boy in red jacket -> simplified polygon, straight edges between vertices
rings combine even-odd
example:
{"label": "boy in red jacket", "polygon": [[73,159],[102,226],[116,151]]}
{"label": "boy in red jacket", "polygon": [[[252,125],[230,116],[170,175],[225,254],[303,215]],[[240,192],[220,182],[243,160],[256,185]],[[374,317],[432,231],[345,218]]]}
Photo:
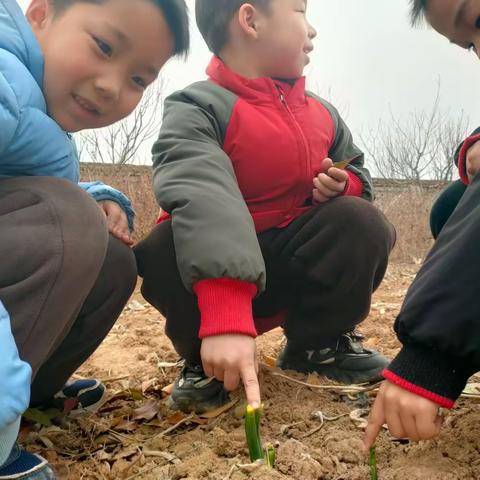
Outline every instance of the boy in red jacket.
{"label": "boy in red jacket", "polygon": [[176,350],[187,362],[172,391],[172,406],[187,411],[199,411],[219,405],[226,400],[226,390],[233,390],[242,380],[251,406],[260,403],[255,350],[255,335],[283,324],[288,342],[278,361],[282,368],[322,374],[341,382],[366,382],[377,379],[388,362],[381,354],[363,348],[362,337],[353,330],[368,315],[372,293],[382,280],[394,239],[393,227],[370,202],[373,197],[371,177],[363,165],[363,154],[354,144],[349,130],[333,106],[306,90],[302,71],[308,62],[316,32],[307,20],[305,0],[196,0],[196,19],[200,30],[214,56],[207,70],[208,78],[168,97],[160,136],[154,146],[154,188],[159,204],[168,215],[135,250],[143,279],[142,295],[166,317],[166,331]]}
{"label": "boy in red jacket", "polygon": [[[415,441],[431,439],[440,433],[442,422],[439,412],[440,407],[452,408],[470,376],[480,370],[480,305],[478,301],[478,268],[480,261],[478,242],[480,235],[480,178],[477,172],[480,168],[480,136],[477,131],[459,148],[457,161],[460,177],[466,188],[462,189],[458,182],[453,183],[442,195],[432,211],[432,231],[438,238],[409,290],[395,325],[396,332],[403,345],[402,349],[383,374],[387,380],[382,386],[373,408],[365,438],[366,448],[372,445],[383,424],[387,424],[392,435],[400,438],[407,437]],[[412,0],[412,12],[414,24],[423,15],[435,30],[463,48],[480,52],[480,0]]]}

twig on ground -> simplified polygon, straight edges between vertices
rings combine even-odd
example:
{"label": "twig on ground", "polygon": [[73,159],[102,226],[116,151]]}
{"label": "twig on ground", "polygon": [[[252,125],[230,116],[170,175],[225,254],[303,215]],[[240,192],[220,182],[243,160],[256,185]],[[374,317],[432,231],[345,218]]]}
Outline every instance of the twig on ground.
{"label": "twig on ground", "polygon": [[183,424],[186,423],[194,418],[195,414],[193,413],[192,413],[175,424],[168,428],[162,432],[159,433],[152,437],[152,439],[155,438],[161,438],[173,431]]}
{"label": "twig on ground", "polygon": [[373,391],[379,388],[381,382],[370,385],[363,386],[359,385],[318,385],[310,384],[306,382],[298,380],[281,373],[277,372],[271,372],[272,376],[277,376],[312,389],[315,389],[329,391],[337,391],[341,393],[357,393]]}

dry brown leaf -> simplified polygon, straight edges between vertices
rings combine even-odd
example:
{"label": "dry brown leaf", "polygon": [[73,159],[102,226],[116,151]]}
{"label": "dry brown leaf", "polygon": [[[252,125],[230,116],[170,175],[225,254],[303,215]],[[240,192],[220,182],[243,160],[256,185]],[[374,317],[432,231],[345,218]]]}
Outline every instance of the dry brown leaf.
{"label": "dry brown leaf", "polygon": [[238,401],[238,399],[235,399],[216,409],[206,412],[199,414],[199,417],[206,419],[210,419],[215,418],[221,415],[225,412],[231,409]]}
{"label": "dry brown leaf", "polygon": [[166,417],[166,420],[169,424],[174,425],[180,422],[189,416],[179,411],[177,411],[172,413]]}
{"label": "dry brown leaf", "polygon": [[161,389],[162,394],[166,395],[164,396],[169,396],[171,393],[173,389],[174,385],[174,383],[172,383],[166,386]]}
{"label": "dry brown leaf", "polygon": [[139,452],[139,448],[135,446],[130,446],[121,450],[113,456],[113,460],[126,459],[135,455]]}
{"label": "dry brown leaf", "polygon": [[113,426],[112,424],[112,427],[115,431],[132,432],[136,430],[138,426],[135,422],[126,419],[122,421]]}
{"label": "dry brown leaf", "polygon": [[143,394],[144,394],[150,391],[156,391],[160,389],[160,384],[159,379],[155,377],[149,380],[142,382],[142,384],[141,389]]}
{"label": "dry brown leaf", "polygon": [[263,359],[263,363],[264,363],[266,367],[273,368],[277,367],[276,366],[276,358],[268,356],[264,356]]}
{"label": "dry brown leaf", "polygon": [[160,403],[156,400],[150,400],[141,406],[133,411],[133,415],[132,420],[144,420],[149,421],[156,417],[160,410]]}
{"label": "dry brown leaf", "polygon": [[307,377],[306,382],[307,384],[312,385],[320,385],[322,384],[318,375],[319,374],[314,373],[310,373]]}

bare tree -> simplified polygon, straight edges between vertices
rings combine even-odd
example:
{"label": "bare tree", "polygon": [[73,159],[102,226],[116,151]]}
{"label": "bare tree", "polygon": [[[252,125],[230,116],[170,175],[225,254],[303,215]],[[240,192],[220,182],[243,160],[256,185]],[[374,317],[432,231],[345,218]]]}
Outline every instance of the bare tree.
{"label": "bare tree", "polygon": [[418,183],[424,179],[429,179],[441,181],[448,181],[452,179],[454,170],[453,165],[453,158],[455,150],[460,142],[467,136],[468,119],[462,110],[455,118],[450,112],[442,112],[440,108],[440,87],[439,85],[431,111],[411,112],[405,120],[391,112],[388,121],[381,120],[377,128],[369,131],[367,135],[360,135],[360,142],[367,156],[372,161],[375,174],[383,178],[396,179],[404,179]]}
{"label": "bare tree", "polygon": [[131,163],[138,158],[140,146],[159,132],[160,127],[163,101],[162,92],[164,88],[164,80],[160,78],[147,89],[140,103],[132,114],[123,120],[105,128],[85,131],[79,134],[77,138],[80,153],[83,157],[87,156],[92,162],[109,163],[120,165]]}

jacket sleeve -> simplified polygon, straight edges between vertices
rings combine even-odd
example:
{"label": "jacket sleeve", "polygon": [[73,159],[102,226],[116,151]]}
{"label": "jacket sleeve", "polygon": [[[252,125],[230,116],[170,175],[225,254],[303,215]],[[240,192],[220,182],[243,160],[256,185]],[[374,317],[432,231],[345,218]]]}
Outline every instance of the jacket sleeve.
{"label": "jacket sleeve", "polygon": [[0,391],[0,431],[16,421],[24,412],[28,408],[30,397],[31,367],[19,358],[17,347],[11,331],[10,319],[8,313],[0,301],[0,350],[2,357],[0,364],[0,373],[2,380]]}
{"label": "jacket sleeve", "polygon": [[224,135],[218,118],[226,125],[230,117],[233,101],[229,100],[227,107],[219,95],[201,97],[187,91],[175,93],[166,99],[163,121],[159,137],[153,146],[154,192],[161,207],[172,216],[172,226],[179,270],[185,287],[192,292],[194,284],[207,279],[230,279],[255,284],[257,293],[263,291],[265,283],[265,267],[252,219],[238,186],[232,163],[222,148]]}
{"label": "jacket sleeve", "polygon": [[0,72],[0,163],[1,161],[1,156],[12,140],[18,125],[19,113],[19,109],[16,97],[10,86],[2,74]]}
{"label": "jacket sleeve", "polygon": [[130,231],[133,231],[134,227],[134,220],[135,214],[130,201],[127,196],[120,191],[113,188],[99,181],[93,182],[80,182],[78,185],[89,194],[90,194],[95,201],[109,200],[117,203],[123,210],[127,216]]}
{"label": "jacket sleeve", "polygon": [[468,185],[469,182],[467,174],[466,165],[466,158],[468,150],[473,144],[480,140],[480,128],[478,128],[472,132],[472,133],[466,140],[459,145],[455,153],[454,158],[459,171],[459,175],[461,179],[464,184]]}
{"label": "jacket sleeve", "polygon": [[478,300],[478,286],[480,258],[478,243],[480,236],[480,177],[477,177],[466,191],[459,204],[442,231],[410,288],[395,324],[395,330],[404,347],[385,372],[385,377],[404,388],[432,400],[449,409],[462,391],[470,375],[480,370],[480,304]]}

